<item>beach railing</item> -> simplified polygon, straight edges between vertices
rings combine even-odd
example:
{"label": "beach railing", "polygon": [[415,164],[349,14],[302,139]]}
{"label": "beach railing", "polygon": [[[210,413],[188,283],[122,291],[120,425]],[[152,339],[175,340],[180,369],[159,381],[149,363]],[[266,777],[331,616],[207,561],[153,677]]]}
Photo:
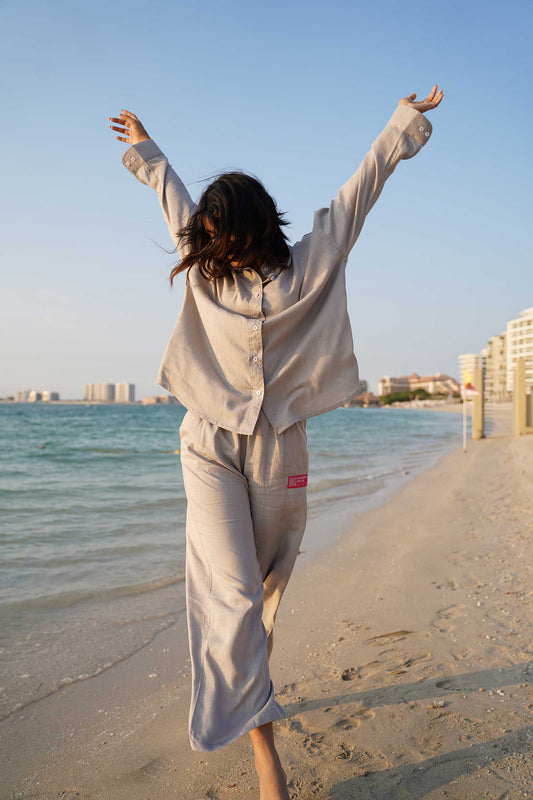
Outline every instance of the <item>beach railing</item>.
{"label": "beach railing", "polygon": [[525,358],[521,357],[517,359],[515,367],[513,403],[514,433],[517,436],[528,434],[533,434],[533,408],[532,410],[533,398],[531,392],[531,387],[527,387],[526,376],[526,363]]}
{"label": "beach railing", "polygon": [[472,428],[471,439],[476,440],[483,439],[485,435],[484,426],[484,381],[483,371],[480,367],[473,370],[473,382],[476,392],[472,399]]}

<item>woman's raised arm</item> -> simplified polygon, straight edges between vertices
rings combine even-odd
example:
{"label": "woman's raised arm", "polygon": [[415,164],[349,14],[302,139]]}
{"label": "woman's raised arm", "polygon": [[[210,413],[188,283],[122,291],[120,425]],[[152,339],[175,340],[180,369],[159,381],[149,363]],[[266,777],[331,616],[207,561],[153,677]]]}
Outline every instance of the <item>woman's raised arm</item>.
{"label": "woman's raised arm", "polygon": [[347,258],[360,233],[367,215],[380,195],[385,183],[401,160],[410,158],[417,154],[430,137],[432,130],[431,122],[422,114],[440,105],[443,95],[442,89],[438,94],[436,84],[425,100],[416,102],[416,93],[401,99],[397,108],[387,125],[375,141],[358,169],[342,187],[328,208],[317,210],[311,235],[324,236],[334,248],[339,256]]}
{"label": "woman's raised arm", "polygon": [[142,183],[150,186],[157,192],[162,210],[171,236],[177,248],[178,254],[181,259],[185,254],[181,247],[178,234],[185,226],[196,207],[182,181],[169,164],[168,160],[150,136],[136,115],[129,111],[123,109],[119,117],[109,117],[110,121],[117,124],[110,126],[111,130],[118,132],[117,139],[132,146],[123,154],[122,160],[127,169]]}

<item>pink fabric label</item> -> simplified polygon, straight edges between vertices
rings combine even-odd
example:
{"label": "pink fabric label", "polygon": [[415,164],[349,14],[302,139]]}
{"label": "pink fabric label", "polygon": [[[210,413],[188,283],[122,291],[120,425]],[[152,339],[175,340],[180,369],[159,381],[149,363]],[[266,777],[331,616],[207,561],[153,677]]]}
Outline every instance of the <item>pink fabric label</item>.
{"label": "pink fabric label", "polygon": [[306,473],[301,475],[297,475],[289,476],[288,481],[287,488],[297,488],[306,487],[308,482],[308,476]]}

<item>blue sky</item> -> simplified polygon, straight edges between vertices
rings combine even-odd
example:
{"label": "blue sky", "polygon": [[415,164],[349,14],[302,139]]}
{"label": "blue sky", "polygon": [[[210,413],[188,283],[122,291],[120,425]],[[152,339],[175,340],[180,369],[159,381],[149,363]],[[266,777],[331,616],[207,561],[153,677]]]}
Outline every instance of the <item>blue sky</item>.
{"label": "blue sky", "polygon": [[66,398],[81,397],[83,382],[128,381],[137,384],[137,396],[162,392],[155,383],[159,362],[181,304],[183,275],[171,292],[166,279],[175,259],[162,249],[171,247],[155,194],[132,179],[119,160],[125,146],[114,140],[106,119],[124,107],[135,111],[197,198],[209,175],[236,166],[259,176],[292,222],[289,235],[295,241],[309,229],[314,209],[325,205],[354,170],[402,97],[414,91],[422,98],[436,81],[446,91],[442,105],[428,115],[435,129],[429,144],[416,158],[400,164],[371,213],[348,264],[349,308],[361,374],[375,391],[381,375],[442,371],[458,376],[457,353],[478,351],[533,301],[531,258],[531,89],[533,5],[529,2],[345,2],[160,2],[32,2],[5,0],[0,11],[4,160],[0,211],[2,288],[0,397],[22,388],[53,388]]}

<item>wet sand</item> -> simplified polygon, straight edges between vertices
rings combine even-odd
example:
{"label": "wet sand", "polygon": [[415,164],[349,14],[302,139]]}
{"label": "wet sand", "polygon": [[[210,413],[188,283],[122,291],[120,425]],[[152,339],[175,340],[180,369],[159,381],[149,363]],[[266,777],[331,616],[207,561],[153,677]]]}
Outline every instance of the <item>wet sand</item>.
{"label": "wet sand", "polygon": [[[308,560],[289,585],[278,616],[271,674],[287,718],[276,724],[280,752],[289,776],[291,797],[378,800],[455,798],[513,800],[533,796],[533,691],[533,565],[530,552],[533,529],[533,437],[496,437],[472,443],[465,455],[458,449],[444,456],[434,469],[411,480],[381,506],[358,517],[330,549]],[[74,800],[199,800],[251,800],[258,797],[250,744],[245,738],[214,754],[191,752],[187,736],[189,677],[186,666],[178,671],[173,655],[183,646],[183,623],[159,634],[149,646],[105,673],[33,704],[0,724],[1,744],[4,756],[2,797]]]}

